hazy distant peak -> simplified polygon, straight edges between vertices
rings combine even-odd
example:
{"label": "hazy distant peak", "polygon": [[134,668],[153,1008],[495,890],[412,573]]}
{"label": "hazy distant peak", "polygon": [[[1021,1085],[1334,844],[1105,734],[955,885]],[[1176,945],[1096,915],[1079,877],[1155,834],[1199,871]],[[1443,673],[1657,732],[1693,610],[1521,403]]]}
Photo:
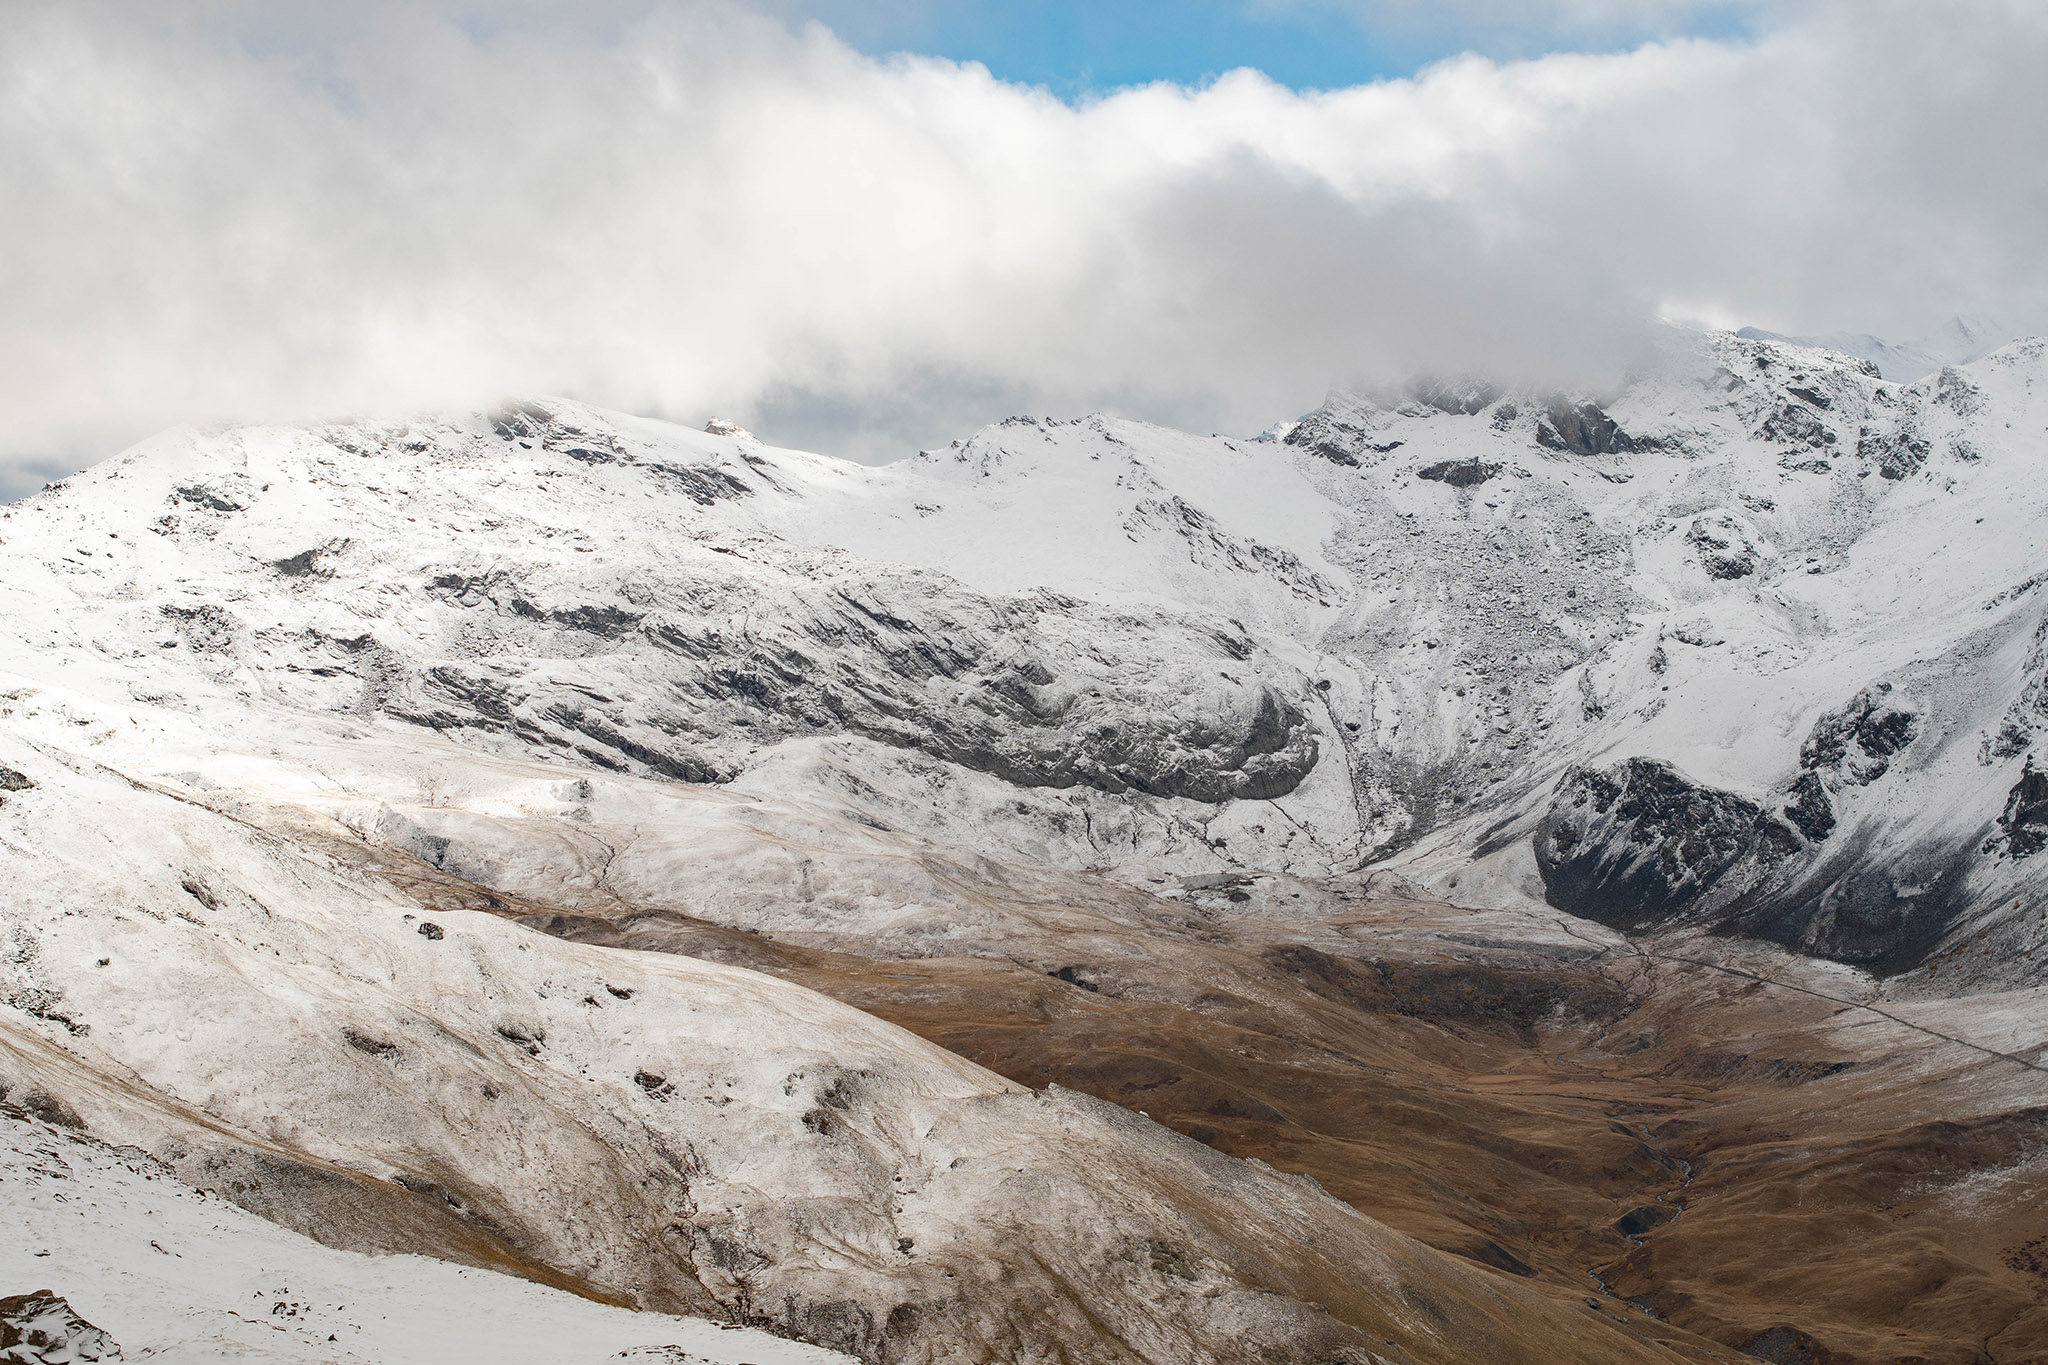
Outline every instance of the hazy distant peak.
{"label": "hazy distant peak", "polygon": [[1917,380],[1947,365],[1970,363],[2014,339],[2017,335],[1995,321],[1981,316],[1956,315],[1930,336],[1904,343],[1893,343],[1867,333],[1838,333],[1810,336],[1787,336],[1751,327],[1742,328],[1735,334],[1745,339],[1774,341],[1800,346],[1831,350],[1876,363],[1884,379],[1900,382]]}

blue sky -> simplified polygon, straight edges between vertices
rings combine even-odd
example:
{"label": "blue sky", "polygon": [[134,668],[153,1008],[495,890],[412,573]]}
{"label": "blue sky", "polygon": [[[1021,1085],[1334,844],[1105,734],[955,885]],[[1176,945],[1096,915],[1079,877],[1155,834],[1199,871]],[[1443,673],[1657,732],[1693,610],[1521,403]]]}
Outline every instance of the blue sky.
{"label": "blue sky", "polygon": [[809,8],[851,44],[871,53],[908,51],[981,62],[1000,78],[1047,87],[1064,96],[1164,79],[1191,84],[1242,66],[1256,67],[1287,86],[1329,88],[1409,73],[1434,54],[1418,35],[1376,34],[1336,6],[1301,6],[1255,13],[1233,0],[934,0],[928,5],[878,15],[872,7],[824,2]]}
{"label": "blue sky", "polygon": [[1753,10],[1750,4],[1702,0],[1606,6],[1604,20],[1574,20],[1572,4],[1489,5],[1477,2],[1428,5],[1407,0],[1114,0],[915,0],[894,4],[860,0],[812,0],[795,6],[871,56],[903,51],[981,62],[1000,78],[1049,88],[1065,98],[1161,79],[1194,85],[1229,70],[1249,65],[1294,88],[1334,88],[1412,74],[1437,59],[1470,49],[1504,59],[1563,50],[1619,50],[1655,36],[1678,33],[1725,38],[1741,32]]}

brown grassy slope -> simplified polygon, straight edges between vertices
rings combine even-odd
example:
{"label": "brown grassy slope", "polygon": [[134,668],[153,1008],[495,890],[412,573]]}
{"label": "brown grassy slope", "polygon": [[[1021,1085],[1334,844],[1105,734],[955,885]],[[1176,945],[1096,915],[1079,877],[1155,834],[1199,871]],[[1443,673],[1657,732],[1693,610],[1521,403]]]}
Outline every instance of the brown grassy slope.
{"label": "brown grassy slope", "polygon": [[1095,885],[1064,904],[1006,905],[984,956],[888,957],[743,933],[672,910],[612,902],[568,910],[512,902],[418,868],[416,892],[453,898],[570,938],[730,960],[788,977],[897,1023],[1024,1084],[1068,1086],[1140,1111],[1223,1151],[1308,1175],[1362,1211],[1428,1243],[1560,1296],[1595,1295],[1603,1315],[1655,1334],[1664,1322],[1769,1360],[1857,1362],[2048,1361],[2048,1166],[2042,1076],[1811,995],[1685,962],[1640,955],[1567,958],[1474,940],[1462,911],[1393,897],[1290,897],[1283,916],[1256,902],[1235,917],[1106,907],[1130,894]]}

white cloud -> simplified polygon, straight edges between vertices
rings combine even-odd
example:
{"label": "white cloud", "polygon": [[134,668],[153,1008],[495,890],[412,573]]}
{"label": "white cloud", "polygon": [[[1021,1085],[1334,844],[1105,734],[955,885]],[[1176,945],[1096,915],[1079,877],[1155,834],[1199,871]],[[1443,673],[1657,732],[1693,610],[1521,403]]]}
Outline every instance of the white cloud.
{"label": "white cloud", "polygon": [[1668,29],[1713,18],[1755,17],[1802,7],[1806,0],[1251,0],[1255,8],[1273,10],[1319,6],[1347,9],[1368,22],[1398,21],[1441,28],[1482,26],[1581,34]]}
{"label": "white cloud", "polygon": [[1199,91],[1158,85],[1072,106],[951,62],[862,58],[829,35],[721,2],[618,10],[604,25],[548,23],[546,6],[485,33],[428,4],[358,12],[311,43],[270,42],[232,5],[166,19],[160,6],[16,6],[0,36],[0,173],[13,209],[0,217],[0,465],[94,457],[165,422],[478,402],[512,391],[550,391],[690,419],[721,411],[796,441],[871,453],[944,438],[1015,407],[1070,412],[1101,405],[1203,428],[1252,429],[1313,403],[1333,381],[1429,367],[1591,375],[1615,363],[1639,322],[1676,311],[1789,327],[1924,330],[1952,308],[2026,322],[2048,301],[2038,224],[2048,218],[2048,170],[2031,141],[2048,122],[2048,15],[2020,0],[1817,4],[1752,42],[1677,40],[1616,55],[1449,61],[1410,80],[1304,96],[1242,71]]}

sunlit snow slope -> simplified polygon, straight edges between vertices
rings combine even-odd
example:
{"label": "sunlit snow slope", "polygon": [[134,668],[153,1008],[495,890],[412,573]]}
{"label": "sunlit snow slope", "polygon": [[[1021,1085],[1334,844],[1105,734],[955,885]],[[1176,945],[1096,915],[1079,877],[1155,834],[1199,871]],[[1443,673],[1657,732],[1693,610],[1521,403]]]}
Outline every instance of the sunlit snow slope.
{"label": "sunlit snow slope", "polygon": [[[759,1324],[870,1359],[1210,1360],[1248,1349],[1275,1360],[1656,1359],[1660,1350],[1581,1305],[1426,1249],[1299,1182],[1065,1090],[1030,1091],[803,987],[697,957],[627,951],[531,932],[558,909],[620,910],[620,935],[707,922],[821,950],[975,956],[1058,934],[1089,875],[1108,914],[1203,916],[1200,897],[1249,869],[1336,889],[1389,873],[1474,910],[1473,927],[1564,953],[1699,928],[1761,937],[1886,978],[1895,997],[2038,985],[2048,767],[2048,347],[2027,342],[1906,386],[1848,358],[1762,340],[1689,339],[1616,398],[1448,386],[1334,399],[1273,442],[1193,437],[1118,419],[1022,420],[879,470],[542,399],[471,417],[167,433],[0,514],[1,1077],[12,1099],[159,1158],[182,1179],[344,1249],[419,1251],[648,1307]],[[450,909],[430,873],[488,898]]]}
{"label": "sunlit snow slope", "polygon": [[[64,1284],[70,1310],[111,1339],[123,1359],[194,1363],[227,1359],[297,1365],[301,1362],[427,1361],[466,1365],[594,1365],[606,1359],[684,1365],[694,1362],[756,1362],[761,1365],[829,1365],[846,1357],[730,1325],[625,1311],[511,1278],[415,1256],[374,1258],[329,1249],[178,1184],[170,1172],[137,1152],[117,1152],[32,1120],[0,1118],[0,1275],[9,1286]],[[96,1359],[77,1350],[66,1360]]]}
{"label": "sunlit snow slope", "polygon": [[[11,510],[0,526],[12,669],[31,690],[66,669],[166,741],[214,748],[229,734],[416,726],[495,753],[765,793],[835,792],[877,818],[1065,864],[1187,874],[1248,865],[1335,876],[1389,861],[1435,889],[1494,904],[1550,904],[1633,929],[1703,921],[1944,988],[2038,980],[2026,924],[2048,812],[2033,756],[2048,715],[2048,478],[2048,357],[2032,342],[1904,387],[1829,352],[1721,337],[1688,342],[1610,403],[1445,385],[1384,399],[1336,398],[1276,443],[1193,437],[1106,418],[1007,421],[956,447],[876,470],[554,402],[515,406],[486,419],[168,434]],[[2001,947],[1941,965],[1981,929]]]}

